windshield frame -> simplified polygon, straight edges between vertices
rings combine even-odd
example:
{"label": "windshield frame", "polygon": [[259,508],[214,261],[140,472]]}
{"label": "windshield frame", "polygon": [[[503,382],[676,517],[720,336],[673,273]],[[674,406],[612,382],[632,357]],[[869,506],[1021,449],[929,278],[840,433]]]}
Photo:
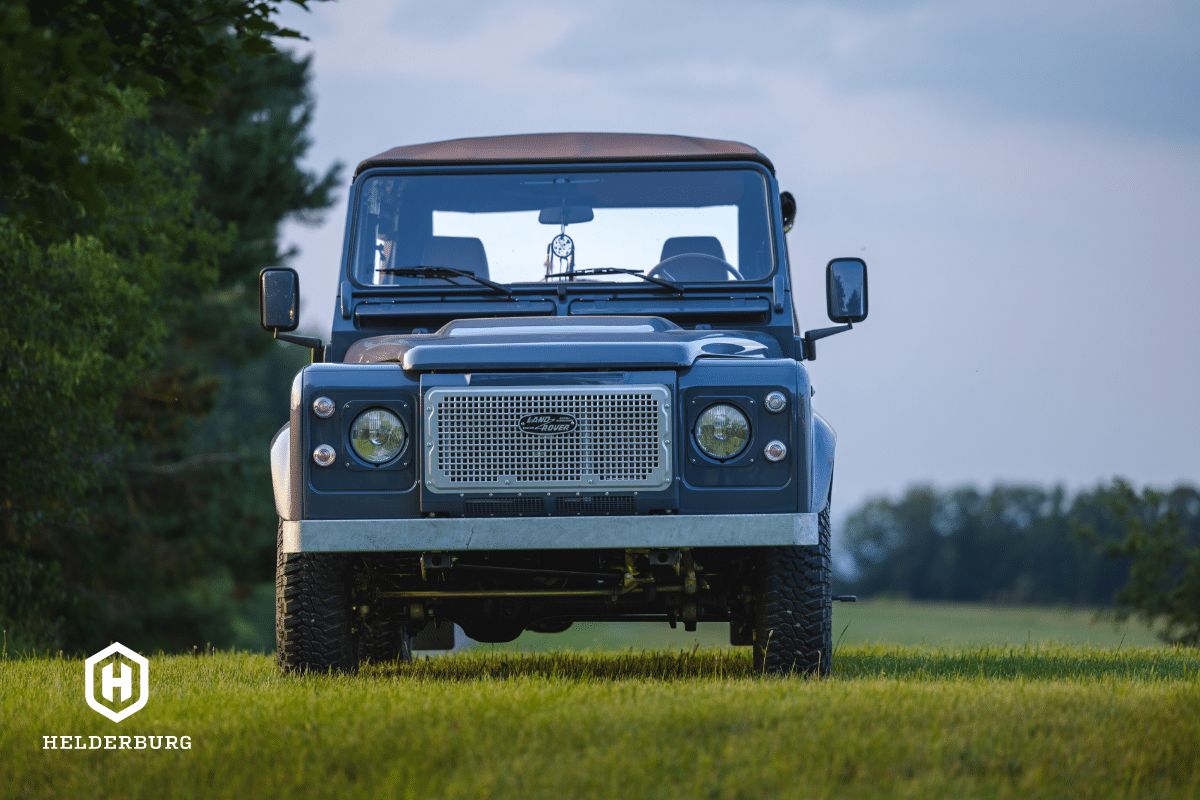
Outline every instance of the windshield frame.
{"label": "windshield frame", "polygon": [[[687,293],[707,294],[713,288],[726,292],[752,288],[757,292],[775,283],[781,267],[787,263],[780,236],[782,220],[774,174],[757,160],[727,160],[692,162],[664,161],[642,162],[601,162],[489,164],[379,167],[365,170],[355,178],[348,204],[340,280],[349,282],[359,292],[386,295],[398,294],[418,296],[483,293],[495,298],[495,291],[475,283],[434,285],[365,283],[356,277],[354,269],[363,196],[367,182],[372,178],[405,175],[475,175],[540,174],[570,172],[604,172],[755,171],[763,180],[768,219],[766,223],[771,264],[768,273],[755,278],[720,282],[690,282],[682,284]],[[545,282],[541,281],[501,283],[507,288],[518,294],[601,290],[655,294],[670,290],[649,281],[607,281],[591,275],[588,281]]]}

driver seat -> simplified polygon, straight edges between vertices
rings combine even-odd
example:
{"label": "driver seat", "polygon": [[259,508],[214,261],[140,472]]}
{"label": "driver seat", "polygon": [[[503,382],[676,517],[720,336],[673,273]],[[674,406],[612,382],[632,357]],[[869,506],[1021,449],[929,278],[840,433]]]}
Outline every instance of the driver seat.
{"label": "driver seat", "polygon": [[[651,271],[652,275],[670,280],[685,282],[723,282],[731,279],[731,267],[727,265],[722,245],[717,237],[709,236],[669,237],[664,243],[660,259],[660,265]],[[680,255],[691,255],[699,257],[692,259],[683,259],[664,267],[661,262]]]}
{"label": "driver seat", "polygon": [[669,238],[664,242],[660,262],[670,257],[686,253],[696,253],[713,256],[725,261],[723,248],[718,238],[711,236],[689,236],[687,237],[675,237]]}

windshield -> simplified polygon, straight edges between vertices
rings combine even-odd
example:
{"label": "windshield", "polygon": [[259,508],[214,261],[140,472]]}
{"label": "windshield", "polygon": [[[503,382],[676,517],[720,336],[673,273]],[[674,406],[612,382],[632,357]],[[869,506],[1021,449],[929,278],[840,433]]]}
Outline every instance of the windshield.
{"label": "windshield", "polygon": [[[414,274],[413,268],[449,268],[503,284],[582,280],[644,283],[638,273],[673,283],[708,283],[768,278],[774,268],[765,177],[755,170],[742,168],[663,171],[574,171],[489,174],[373,176],[364,182],[358,211],[352,274],[361,283],[379,285],[472,285],[467,277]],[[630,271],[604,274],[606,270]]]}

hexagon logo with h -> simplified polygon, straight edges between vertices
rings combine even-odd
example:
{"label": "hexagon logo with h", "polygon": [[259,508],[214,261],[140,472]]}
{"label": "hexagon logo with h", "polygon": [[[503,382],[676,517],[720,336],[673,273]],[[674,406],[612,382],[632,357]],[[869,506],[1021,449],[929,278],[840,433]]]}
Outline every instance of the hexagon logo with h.
{"label": "hexagon logo with h", "polygon": [[[119,722],[138,711],[146,705],[149,696],[148,659],[119,643],[114,643],[85,660],[85,699],[90,707],[115,722]],[[95,675],[98,666],[110,657],[114,657],[99,670],[101,674],[100,683],[102,697],[97,697]],[[140,667],[137,677],[136,688],[137,695],[135,700],[134,672],[128,661]]]}

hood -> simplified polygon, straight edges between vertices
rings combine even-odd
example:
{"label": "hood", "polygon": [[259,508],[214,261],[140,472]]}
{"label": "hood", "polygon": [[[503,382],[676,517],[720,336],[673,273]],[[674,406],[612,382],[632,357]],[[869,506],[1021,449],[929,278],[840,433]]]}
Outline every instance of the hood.
{"label": "hood", "polygon": [[686,368],[702,357],[767,359],[783,357],[777,341],[762,333],[739,331],[686,330],[660,317],[539,317],[472,319],[451,322],[434,334],[377,336],[361,339],[349,348],[344,363],[400,363],[406,371],[495,371],[557,369],[621,369]]}

